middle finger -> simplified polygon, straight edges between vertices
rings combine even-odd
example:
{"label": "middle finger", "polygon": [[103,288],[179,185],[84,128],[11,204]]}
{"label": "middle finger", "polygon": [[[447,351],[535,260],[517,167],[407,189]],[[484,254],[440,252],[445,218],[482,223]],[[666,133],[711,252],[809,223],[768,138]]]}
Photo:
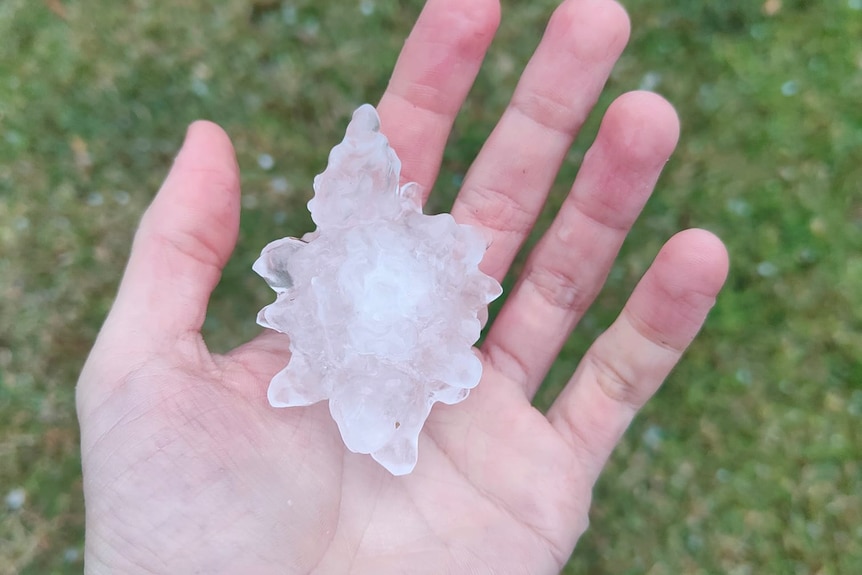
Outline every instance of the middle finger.
{"label": "middle finger", "polygon": [[557,172],[574,138],[597,100],[613,66],[628,40],[629,22],[624,9],[613,0],[567,0],[555,10],[540,44],[521,77],[510,104],[467,174],[461,191],[451,212],[459,223],[478,225],[490,231],[492,241],[481,265],[482,270],[498,280],[503,278],[541,210]]}

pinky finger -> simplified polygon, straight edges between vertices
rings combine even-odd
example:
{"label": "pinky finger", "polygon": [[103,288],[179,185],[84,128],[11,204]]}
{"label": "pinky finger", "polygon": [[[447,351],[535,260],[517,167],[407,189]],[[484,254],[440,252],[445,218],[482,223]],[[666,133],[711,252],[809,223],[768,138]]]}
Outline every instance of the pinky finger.
{"label": "pinky finger", "polygon": [[677,234],[667,242],[635,290],[618,319],[590,348],[569,383],[548,412],[548,418],[572,447],[590,484],[596,480],[611,452],[636,413],[657,390],[702,326],[727,275],[728,257],[722,242],[709,232],[693,229]]}

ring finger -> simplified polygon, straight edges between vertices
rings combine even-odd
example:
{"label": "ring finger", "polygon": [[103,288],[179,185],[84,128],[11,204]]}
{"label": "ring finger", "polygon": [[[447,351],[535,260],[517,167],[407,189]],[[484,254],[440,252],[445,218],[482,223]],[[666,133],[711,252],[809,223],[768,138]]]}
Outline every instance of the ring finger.
{"label": "ring finger", "polygon": [[520,279],[494,323],[482,348],[487,363],[521,388],[528,397],[532,397],[568,336],[602,286],[624,238],[649,196],[678,139],[679,126],[675,111],[667,102],[657,95],[645,92],[635,92],[624,95],[612,104],[604,118],[595,142],[587,154],[572,189],[551,226],[529,257]]}

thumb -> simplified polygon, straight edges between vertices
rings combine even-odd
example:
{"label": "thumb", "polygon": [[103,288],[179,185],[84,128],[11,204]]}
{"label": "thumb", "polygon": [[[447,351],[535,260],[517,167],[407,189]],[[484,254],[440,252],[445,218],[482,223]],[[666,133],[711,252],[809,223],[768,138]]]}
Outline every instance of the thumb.
{"label": "thumb", "polygon": [[116,328],[133,331],[152,341],[169,345],[184,334],[199,332],[204,320],[209,298],[236,243],[239,225],[240,199],[239,171],[233,147],[227,134],[215,124],[199,121],[189,127],[185,141],[165,182],[143,217],[135,237],[130,258],[113,308],[106,323],[106,332]]}

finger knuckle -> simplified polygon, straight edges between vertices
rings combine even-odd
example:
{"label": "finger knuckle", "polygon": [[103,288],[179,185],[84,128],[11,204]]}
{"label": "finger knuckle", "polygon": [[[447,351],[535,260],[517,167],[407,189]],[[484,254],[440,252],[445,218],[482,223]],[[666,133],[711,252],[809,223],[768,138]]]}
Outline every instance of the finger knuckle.
{"label": "finger knuckle", "polygon": [[559,309],[579,315],[584,312],[591,298],[571,271],[562,266],[542,266],[533,268],[527,272],[524,281],[531,285],[547,304]]}
{"label": "finger knuckle", "polygon": [[573,104],[566,95],[558,93],[551,88],[541,89],[536,87],[515,96],[512,101],[512,109],[516,112],[549,132],[565,135],[567,138],[582,123],[584,118],[574,110]]}
{"label": "finger knuckle", "polygon": [[604,395],[613,401],[627,407],[633,411],[637,411],[643,404],[645,400],[638,386],[634,376],[626,372],[613,362],[604,358],[598,354],[590,354],[590,360],[595,372],[597,385]]}
{"label": "finger knuckle", "polygon": [[482,347],[481,351],[483,359],[495,372],[502,374],[506,374],[509,379],[523,386],[530,379],[530,371],[524,358],[518,356],[517,352],[512,351],[506,345],[489,340]]}
{"label": "finger knuckle", "polygon": [[473,184],[468,193],[462,195],[467,205],[468,211],[476,222],[485,227],[494,231],[506,233],[526,234],[531,229],[534,218],[532,211],[522,204],[517,197],[495,187]]}

